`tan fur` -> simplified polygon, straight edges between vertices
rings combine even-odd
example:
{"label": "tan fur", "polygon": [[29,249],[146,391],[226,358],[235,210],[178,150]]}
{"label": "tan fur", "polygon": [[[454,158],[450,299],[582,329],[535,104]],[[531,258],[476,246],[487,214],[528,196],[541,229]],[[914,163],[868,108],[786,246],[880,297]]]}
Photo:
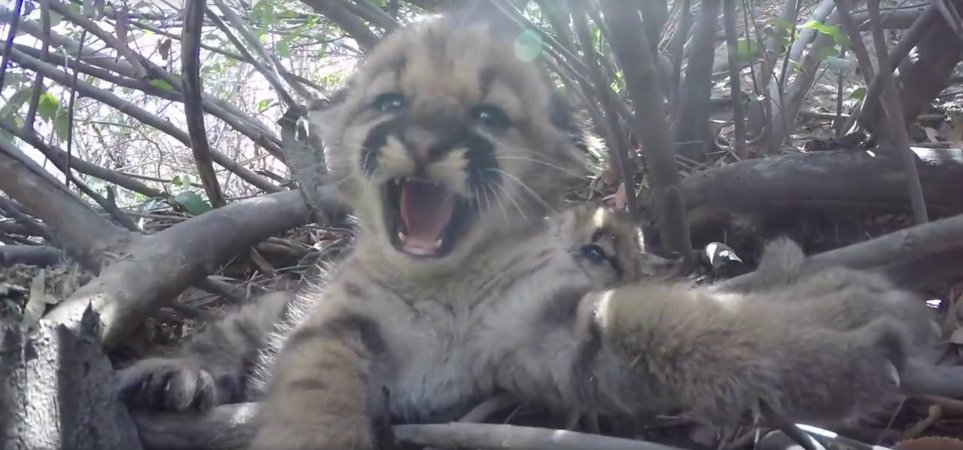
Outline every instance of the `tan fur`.
{"label": "tan fur", "polygon": [[[633,414],[684,410],[695,418],[720,427],[736,426],[763,403],[781,416],[796,421],[820,423],[843,419],[862,409],[877,406],[884,394],[895,392],[898,381],[897,370],[904,362],[905,344],[893,317],[879,317],[861,326],[830,328],[811,322],[787,327],[807,305],[791,308],[768,295],[723,294],[677,285],[642,282],[587,296],[579,321],[589,346],[595,349],[591,371],[594,381],[589,395],[604,414]],[[813,298],[817,303],[829,298]]]}
{"label": "tan fur", "polygon": [[[586,252],[582,228],[559,225],[549,233],[540,232],[544,215],[558,209],[568,180],[582,165],[571,131],[559,122],[535,65],[515,59],[511,38],[479,26],[441,18],[394,32],[372,53],[341,102],[315,115],[345,194],[358,217],[360,232],[354,252],[339,268],[284,344],[259,417],[252,449],[373,449],[376,424],[384,419],[409,422],[452,420],[499,388],[558,410],[633,413],[671,408],[688,408],[699,418],[729,426],[761,402],[793,419],[840,415],[892,386],[892,368],[902,365],[902,341],[886,318],[842,330],[785,327],[792,302],[773,301],[770,295],[715,294],[665,283],[634,282],[600,295],[584,295],[618,283],[620,276],[588,269],[597,252]],[[395,248],[387,222],[384,186],[403,177],[427,177],[474,202],[469,227],[449,253],[433,258],[416,257]],[[479,187],[471,178],[481,146],[434,151],[453,130],[462,130],[491,145],[492,162],[501,175]],[[499,132],[486,131],[468,117],[479,104],[497,105],[511,118],[511,126]],[[371,109],[372,101],[387,92],[404,96],[404,111]],[[612,246],[620,239],[593,235],[593,245]]]}
{"label": "tan fur", "polygon": [[783,237],[774,240],[766,245],[758,268],[753,292],[774,292],[775,301],[792,302],[801,311],[796,317],[795,323],[814,323],[820,326],[838,329],[846,329],[863,325],[877,318],[888,317],[895,319],[909,340],[917,349],[916,354],[934,346],[940,335],[933,311],[923,303],[919,297],[899,288],[884,276],[878,273],[839,266],[831,267],[816,271],[804,272],[806,257],[799,246],[787,238]]}
{"label": "tan fur", "polygon": [[[537,400],[562,412],[578,402],[576,390],[570,388],[569,374],[577,349],[573,324],[576,306],[585,292],[619,284],[644,266],[638,262],[637,230],[622,222],[613,222],[609,212],[587,204],[566,211],[547,222],[543,230],[462,263],[464,277],[438,278],[430,290],[398,275],[353,270],[351,261],[345,264],[305,322],[287,339],[263,416],[267,422],[253,448],[371,448],[373,418],[385,415],[397,420],[418,422],[454,419],[498,388],[509,390],[524,399]],[[583,253],[586,245],[600,243],[607,260],[590,259]],[[649,265],[645,269],[658,275],[663,266]],[[546,361],[546,355],[559,355]],[[496,271],[497,266],[511,271]]]}
{"label": "tan fur", "polygon": [[[273,372],[277,353],[291,332],[308,313],[318,293],[323,290],[330,266],[322,270],[312,289],[301,295],[288,291],[271,293],[255,299],[197,332],[173,354],[144,359],[120,371],[122,394],[132,408],[177,411],[192,409],[204,410],[220,404],[241,401],[256,401],[262,397],[265,387]],[[548,219],[532,239],[559,239],[568,242],[569,252],[556,254],[561,258],[568,259],[600,288],[644,277],[663,277],[672,273],[672,262],[644,252],[641,243],[637,227],[633,226],[626,215],[592,203],[587,203],[572,207]],[[583,254],[585,245],[598,244],[609,261],[591,261]]]}
{"label": "tan fur", "polygon": [[284,309],[295,298],[292,292],[283,291],[260,296],[218,321],[197,332],[185,343],[170,355],[152,357],[138,361],[118,372],[121,397],[133,408],[178,411],[193,409],[204,410],[216,405],[249,399],[249,370],[257,363],[260,349],[264,347],[269,334]]}

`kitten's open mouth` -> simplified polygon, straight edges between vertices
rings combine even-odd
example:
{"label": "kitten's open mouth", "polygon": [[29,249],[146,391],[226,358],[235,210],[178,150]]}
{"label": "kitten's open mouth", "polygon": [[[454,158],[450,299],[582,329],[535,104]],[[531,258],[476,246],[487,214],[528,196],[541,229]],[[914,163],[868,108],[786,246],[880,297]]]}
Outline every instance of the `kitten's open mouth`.
{"label": "kitten's open mouth", "polygon": [[443,257],[450,253],[457,241],[469,227],[470,211],[467,200],[461,197],[442,184],[423,179],[402,178],[388,181],[385,186],[386,226],[392,243],[398,250],[415,256],[426,257]]}

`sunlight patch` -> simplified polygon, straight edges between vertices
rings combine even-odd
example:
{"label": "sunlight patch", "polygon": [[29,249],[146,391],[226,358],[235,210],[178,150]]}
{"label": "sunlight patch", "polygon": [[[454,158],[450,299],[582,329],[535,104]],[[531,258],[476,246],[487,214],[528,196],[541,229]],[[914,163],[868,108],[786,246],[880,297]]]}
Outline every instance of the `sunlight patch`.
{"label": "sunlight patch", "polygon": [[532,30],[525,30],[515,39],[514,46],[515,57],[524,62],[530,62],[535,60],[540,54],[542,50],[543,44],[541,36],[536,32]]}

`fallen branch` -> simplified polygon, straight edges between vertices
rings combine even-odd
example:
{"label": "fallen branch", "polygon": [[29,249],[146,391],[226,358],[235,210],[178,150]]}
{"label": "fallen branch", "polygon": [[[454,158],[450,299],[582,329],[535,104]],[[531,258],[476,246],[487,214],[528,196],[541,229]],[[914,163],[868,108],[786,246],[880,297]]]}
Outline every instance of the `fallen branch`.
{"label": "fallen branch", "polygon": [[63,257],[62,251],[54,247],[39,245],[2,245],[0,248],[0,267],[8,267],[18,264],[22,264],[43,267],[47,267],[52,266],[60,262]]}
{"label": "fallen branch", "polygon": [[[897,261],[921,259],[931,255],[963,248],[963,214],[901,230],[885,235],[807,258],[802,269],[802,273],[812,273],[832,266],[843,266],[860,269],[868,269]],[[748,288],[754,280],[754,273],[748,273],[714,285],[714,289],[729,291],[739,291]]]}
{"label": "fallen branch", "polygon": [[[621,450],[680,450],[675,447],[654,443],[567,431],[517,426],[468,423],[451,423],[426,425],[397,425],[392,427],[393,433],[399,441],[410,444],[443,448],[474,448],[516,450],[563,450],[574,449]],[[168,413],[156,414],[141,412],[131,412],[145,447],[155,450],[184,450],[202,448],[209,450],[222,450],[242,448],[253,434],[251,421],[257,412],[258,403],[242,403],[219,406],[204,414],[192,415]]]}
{"label": "fallen branch", "polygon": [[[910,211],[902,166],[897,158],[886,156],[893,154],[889,148],[859,151],[855,150],[825,151],[803,154],[791,154],[770,158],[745,160],[725,166],[693,173],[681,181],[680,188],[686,203],[686,215],[697,244],[704,244],[697,236],[718,229],[735,215],[774,214],[808,208],[842,212],[865,211],[900,213]],[[927,209],[936,217],[952,215],[963,212],[963,186],[958,182],[963,176],[963,153],[958,149],[934,149],[913,147]],[[648,194],[644,200],[651,205],[653,194]],[[711,240],[718,240],[721,236],[713,236]]]}

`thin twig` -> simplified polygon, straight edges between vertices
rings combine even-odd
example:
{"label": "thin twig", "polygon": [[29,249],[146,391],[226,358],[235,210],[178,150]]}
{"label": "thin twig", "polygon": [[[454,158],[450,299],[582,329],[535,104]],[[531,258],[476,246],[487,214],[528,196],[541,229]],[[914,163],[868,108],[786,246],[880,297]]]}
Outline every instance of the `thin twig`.
{"label": "thin twig", "polygon": [[622,131],[618,120],[619,116],[614,105],[615,100],[611,94],[611,91],[604,79],[594,49],[594,44],[585,19],[583,9],[576,6],[581,3],[577,0],[569,3],[573,10],[572,17],[576,32],[585,60],[585,64],[589,70],[589,76],[597,88],[597,93],[604,112],[615,148],[609,148],[609,157],[616,160],[619,167],[629,212],[634,221],[641,220],[639,208],[635,196],[635,188],[634,171],[628,155],[628,143],[625,135]]}
{"label": "thin twig", "polygon": [[[919,224],[928,222],[928,216],[913,152],[910,148],[910,143],[895,81],[891,70],[880,70],[879,72],[883,86],[882,106],[891,126],[891,134],[895,145],[903,161],[905,176],[915,222]],[[887,68],[891,66],[879,14],[879,0],[870,0],[867,4],[873,31],[873,37],[877,55],[877,59],[881,68]]]}
{"label": "thin twig", "polygon": [[[95,87],[79,80],[76,85],[77,91],[82,95],[94,98],[142,122],[160,130],[173,137],[186,146],[191,146],[189,134],[177,128],[169,122],[165,121],[108,91]],[[259,188],[269,192],[276,192],[282,189],[252,172],[219,152],[212,152],[212,156],[215,162],[233,172],[246,181]],[[67,76],[48,64],[14,49],[11,56],[23,67],[38,72],[42,72],[47,77],[63,85],[68,85],[72,82]]]}
{"label": "thin twig", "polygon": [[[280,65],[278,61],[267,54],[256,37],[244,26],[240,17],[231,9],[219,0],[214,0],[218,7],[250,46],[266,60],[271,63],[271,68],[265,67],[257,61],[254,57],[249,55],[250,62],[268,81],[277,92],[282,101],[290,107],[299,108],[301,107],[287,91],[284,85],[279,79],[280,75],[276,68]],[[244,47],[237,39],[230,28],[208,8],[208,14],[211,18],[232,41],[241,53],[245,53]],[[298,84],[289,85],[300,95],[305,98],[311,98],[311,95]]]}
{"label": "thin twig", "polygon": [[736,18],[735,0],[724,0],[724,22],[728,51],[728,59],[730,83],[730,90],[732,98],[732,114],[734,125],[735,153],[741,157],[745,156],[744,151],[746,143],[746,135],[742,97],[740,68],[738,58],[738,32]]}
{"label": "thin twig", "polygon": [[210,146],[205,128],[204,117],[201,95],[203,89],[200,74],[200,43],[206,0],[187,0],[182,36],[181,56],[183,83],[185,116],[197,172],[211,205],[216,208],[222,207],[227,203],[219,184],[213,165]]}
{"label": "thin twig", "polygon": [[114,49],[127,60],[134,70],[138,78],[146,76],[147,72],[143,64],[144,58],[134,52],[123,42],[112,33],[103,29],[92,20],[84,16],[77,14],[71,7],[56,0],[49,0],[51,9],[82,28],[90,32]]}
{"label": "thin twig", "polygon": [[[36,74],[33,91],[31,97],[25,122],[27,128],[33,130],[40,100],[44,89],[44,78],[42,74]],[[50,34],[51,20],[50,22],[49,0],[39,0],[41,11],[41,20],[43,32],[43,37],[41,40],[41,52],[44,60],[49,54]]]}
{"label": "thin twig", "polygon": [[[643,143],[644,150],[649,159],[651,183],[660,227],[670,251],[678,253],[688,265],[694,257],[684,211],[669,211],[664,197],[670,189],[678,189],[679,178],[673,142],[665,118],[663,98],[658,88],[655,62],[645,33],[641,26],[638,13],[633,4],[619,0],[606,0],[601,3],[612,37],[610,45],[623,70],[628,92],[633,101],[635,113],[630,124]],[[677,199],[680,203],[684,201],[681,196]],[[669,215],[681,215],[681,217],[669,217]],[[678,228],[669,224],[680,224]]]}
{"label": "thin twig", "polygon": [[10,54],[14,40],[16,36],[17,30],[21,17],[23,3],[23,0],[16,0],[15,6],[11,20],[7,38],[4,44],[2,59],[0,59],[0,88],[4,87],[5,77],[10,58]]}
{"label": "thin twig", "polygon": [[[931,2],[910,28],[903,33],[900,40],[891,52],[889,71],[895,70],[897,65],[902,61],[930,29],[933,21],[939,19],[939,12],[935,2]],[[876,76],[868,86],[861,109],[859,114],[855,114],[847,123],[846,128],[850,128],[857,119],[866,126],[871,127],[876,124],[865,124],[864,120],[874,116],[879,107],[880,95],[883,85],[881,74],[876,74]]]}

